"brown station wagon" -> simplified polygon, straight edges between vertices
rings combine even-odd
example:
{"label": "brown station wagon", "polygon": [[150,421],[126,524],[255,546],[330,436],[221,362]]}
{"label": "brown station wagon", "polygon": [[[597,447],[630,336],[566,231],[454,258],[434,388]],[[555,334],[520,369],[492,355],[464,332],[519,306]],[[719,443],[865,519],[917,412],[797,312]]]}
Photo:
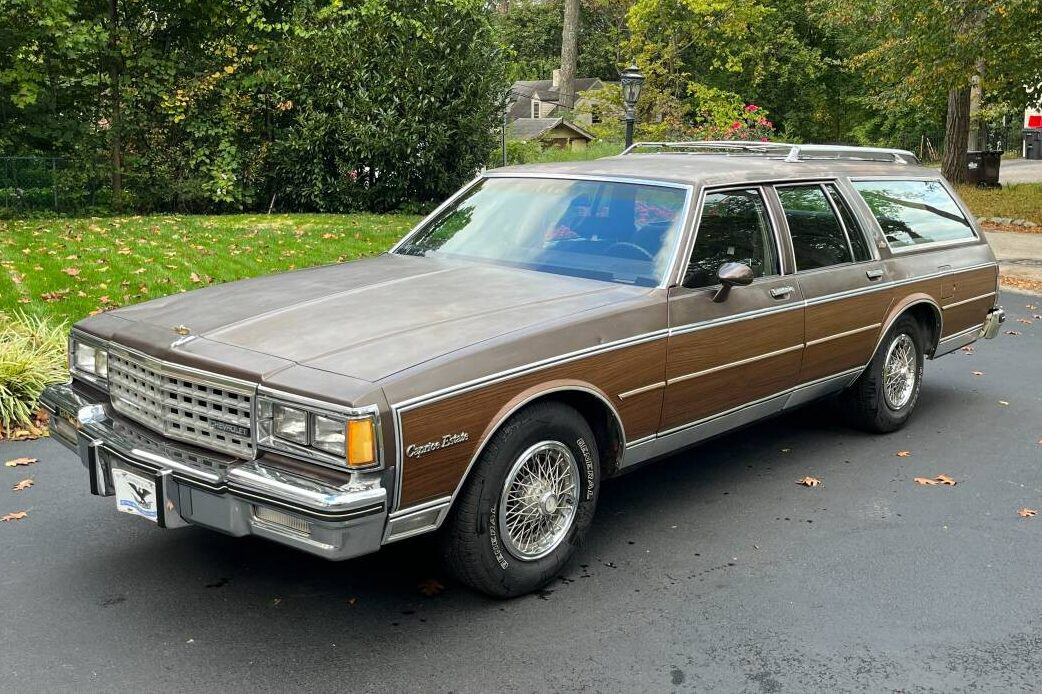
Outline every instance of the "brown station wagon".
{"label": "brown station wagon", "polygon": [[945,180],[906,151],[752,143],[659,143],[596,161],[504,168],[482,174],[438,208],[389,252],[375,258],[225,284],[107,312],[78,322],[70,337],[71,382],[46,390],[55,436],[80,454],[94,495],[114,497],[118,509],[169,527],[199,525],[237,536],[256,535],[334,560],[375,552],[384,544],[438,530],[448,566],[464,582],[491,595],[510,596],[533,590],[557,575],[592,523],[601,480],[711,437],[828,395],[837,395],[855,425],[876,432],[894,431],[909,419],[919,396],[924,363],[998,331],[997,264],[974,219]]}

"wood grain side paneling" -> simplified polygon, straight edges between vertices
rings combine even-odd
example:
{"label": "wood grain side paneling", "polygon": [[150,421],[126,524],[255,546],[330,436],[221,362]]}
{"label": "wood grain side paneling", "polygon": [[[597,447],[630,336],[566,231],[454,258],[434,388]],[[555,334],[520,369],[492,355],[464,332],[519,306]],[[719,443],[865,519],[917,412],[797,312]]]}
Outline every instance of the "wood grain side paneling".
{"label": "wood grain side paneling", "polygon": [[670,384],[667,388],[663,404],[663,430],[684,425],[790,388],[800,367],[801,349],[787,353]]}
{"label": "wood grain side paneling", "polygon": [[876,291],[851,297],[808,306],[806,314],[807,345],[799,378],[800,382],[808,382],[836,374],[868,363],[878,338],[886,313],[893,301],[894,292],[892,288],[882,287]]}
{"label": "wood grain side paneling", "polygon": [[803,323],[798,309],[670,336],[669,357],[666,373],[667,381],[722,365],[760,356],[776,350],[802,344],[803,340]]}
{"label": "wood grain side paneling", "polygon": [[989,296],[966,303],[961,303],[971,299],[996,292],[997,275],[998,271],[997,266],[970,271],[953,273],[952,280],[954,290],[952,298],[946,298],[942,307],[944,324],[943,331],[945,337],[980,324],[985,320],[988,310],[994,305],[995,297]]}
{"label": "wood grain side paneling", "polygon": [[603,392],[618,411],[629,441],[656,433],[661,410],[662,389],[654,390],[621,400],[618,394],[662,381],[665,361],[666,337],[649,342],[617,349],[524,374],[430,403],[418,405],[401,413],[403,447],[441,440],[444,435],[465,432],[469,437],[466,442],[435,450],[415,459],[404,454],[400,506],[404,508],[452,494],[486,435],[494,428],[496,415],[522,394],[555,381],[588,383]]}

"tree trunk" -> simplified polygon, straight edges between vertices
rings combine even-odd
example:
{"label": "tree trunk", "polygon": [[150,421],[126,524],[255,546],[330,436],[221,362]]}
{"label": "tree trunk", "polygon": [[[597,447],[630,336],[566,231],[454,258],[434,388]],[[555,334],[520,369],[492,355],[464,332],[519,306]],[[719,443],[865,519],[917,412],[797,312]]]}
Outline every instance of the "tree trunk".
{"label": "tree trunk", "polygon": [[109,72],[111,107],[109,123],[111,155],[111,179],[112,205],[119,207],[122,194],[121,115],[120,85],[121,71],[121,62],[118,43],[118,0],[109,0],[109,43],[110,61]]}
{"label": "tree trunk", "polygon": [[497,5],[498,10],[500,14],[505,15],[509,13],[509,0],[498,0]]}
{"label": "tree trunk", "polygon": [[561,65],[559,95],[559,104],[568,111],[574,107],[575,99],[575,82],[577,66],[577,46],[579,15],[579,0],[565,0],[562,33]]}
{"label": "tree trunk", "polygon": [[954,183],[964,183],[967,179],[967,140],[969,133],[970,89],[969,85],[949,90],[944,147],[942,158],[942,174],[950,181]]}

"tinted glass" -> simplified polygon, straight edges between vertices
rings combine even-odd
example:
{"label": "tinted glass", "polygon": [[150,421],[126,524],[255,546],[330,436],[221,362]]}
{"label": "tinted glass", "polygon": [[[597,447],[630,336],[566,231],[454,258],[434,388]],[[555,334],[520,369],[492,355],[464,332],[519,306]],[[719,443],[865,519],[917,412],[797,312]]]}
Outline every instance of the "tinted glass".
{"label": "tinted glass", "polygon": [[797,271],[809,270],[853,261],[853,256],[844,231],[821,187],[817,185],[779,187],[777,192],[785,212],[794,249]]}
{"label": "tinted glass", "polygon": [[856,261],[864,261],[872,259],[872,254],[865,237],[864,232],[847,203],[836,187],[826,183],[825,188],[839,213],[847,233]]}
{"label": "tinted glass", "polygon": [[749,266],[756,277],[778,274],[778,263],[765,204],[758,190],[743,190],[706,194],[697,235],[684,283],[688,287],[703,287],[719,284],[718,273],[720,266],[728,262],[740,262]]}
{"label": "tinted glass", "polygon": [[891,247],[897,248],[929,243],[974,238],[972,228],[953,199],[939,181],[858,181],[853,183],[877,219]]}
{"label": "tinted glass", "polygon": [[397,253],[423,256],[438,255],[608,281],[649,286],[658,285],[668,270],[682,220],[687,191],[679,188],[599,181],[525,178],[489,178],[482,181],[398,249]]}

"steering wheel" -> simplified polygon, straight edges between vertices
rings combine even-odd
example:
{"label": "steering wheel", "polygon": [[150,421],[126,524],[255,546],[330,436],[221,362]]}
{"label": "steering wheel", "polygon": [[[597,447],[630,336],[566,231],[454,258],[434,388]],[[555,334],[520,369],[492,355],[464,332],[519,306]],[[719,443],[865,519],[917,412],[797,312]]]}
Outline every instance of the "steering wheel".
{"label": "steering wheel", "polygon": [[628,242],[614,242],[606,249],[605,253],[610,254],[613,249],[617,247],[621,247],[633,249],[637,251],[645,258],[650,261],[654,261],[654,257],[644,248],[634,243]]}

